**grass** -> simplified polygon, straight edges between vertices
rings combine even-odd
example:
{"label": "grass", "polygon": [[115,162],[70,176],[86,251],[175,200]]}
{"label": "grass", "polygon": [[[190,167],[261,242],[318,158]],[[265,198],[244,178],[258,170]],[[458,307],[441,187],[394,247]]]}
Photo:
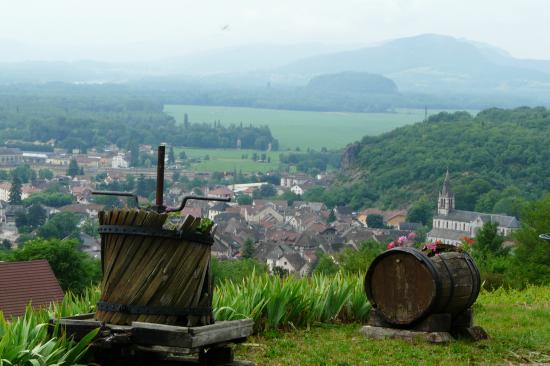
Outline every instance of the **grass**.
{"label": "grass", "polygon": [[239,358],[253,361],[260,365],[429,365],[508,364],[550,362],[550,286],[532,287],[521,291],[500,289],[494,292],[482,292],[475,306],[475,322],[487,330],[491,339],[475,343],[459,340],[454,341],[448,345],[433,345],[421,342],[412,343],[399,340],[369,340],[358,334],[361,323],[349,324],[320,324],[304,329],[300,329],[289,332],[274,331],[250,338],[246,344],[237,346],[236,353]]}
{"label": "grass", "polygon": [[[245,172],[265,172],[275,170],[279,167],[279,156],[280,152],[276,151],[267,153],[264,151],[246,150],[226,149],[216,149],[186,148],[179,147],[175,149],[176,158],[181,151],[185,151],[188,158],[200,158],[201,162],[192,164],[191,169],[197,171],[231,171],[235,170]],[[270,159],[270,162],[258,162],[251,159],[254,153],[260,155],[265,152]],[[248,159],[242,159],[242,154],[248,155]],[[208,154],[209,160],[203,160]]]}
{"label": "grass", "polygon": [[[303,150],[310,148],[318,150],[323,147],[330,149],[337,149],[360,139],[365,135],[376,135],[393,130],[398,127],[422,121],[425,113],[423,109],[401,109],[393,113],[366,113],[301,111],[279,110],[237,107],[183,105],[165,105],[165,112],[171,115],[179,122],[183,122],[183,117],[186,112],[191,123],[220,121],[226,124],[239,124],[268,125],[274,137],[278,139],[282,150],[299,147]],[[429,111],[429,114],[434,114],[440,111]]]}

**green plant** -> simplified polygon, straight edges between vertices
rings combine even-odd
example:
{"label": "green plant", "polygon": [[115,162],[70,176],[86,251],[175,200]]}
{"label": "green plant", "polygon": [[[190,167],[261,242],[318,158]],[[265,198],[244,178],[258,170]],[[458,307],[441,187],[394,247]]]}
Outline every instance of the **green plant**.
{"label": "green plant", "polygon": [[370,307],[364,294],[362,274],[350,274],[338,273],[334,275],[315,275],[310,278],[299,278],[288,276],[282,278],[265,274],[259,275],[254,273],[240,282],[225,281],[218,286],[214,294],[214,300],[215,316],[217,320],[230,320],[250,317],[255,320],[255,326],[258,331],[264,331],[282,328],[305,326],[318,322],[351,321],[360,321],[365,320]]}
{"label": "green plant", "polygon": [[96,336],[99,329],[94,329],[77,342],[69,338],[61,332],[59,326],[54,326],[51,335],[48,333],[47,312],[43,311],[34,312],[29,306],[24,316],[7,321],[0,311],[0,365],[30,365],[34,366],[51,365],[76,365],[85,354],[91,341]]}

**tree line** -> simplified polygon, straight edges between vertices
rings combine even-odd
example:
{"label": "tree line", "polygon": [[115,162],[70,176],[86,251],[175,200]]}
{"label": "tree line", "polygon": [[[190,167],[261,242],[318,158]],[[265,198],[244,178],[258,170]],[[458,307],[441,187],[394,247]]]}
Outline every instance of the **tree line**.
{"label": "tree line", "polygon": [[[267,126],[256,127],[230,124],[226,126],[222,122],[208,123],[197,122],[180,125],[174,119],[163,112],[163,102],[133,95],[126,89],[120,90],[122,94],[118,94],[108,87],[90,89],[64,85],[55,87],[45,86],[27,86],[20,90],[16,88],[10,90],[0,88],[0,141],[20,141],[21,147],[28,147],[28,143],[36,141],[41,142],[54,141],[54,146],[70,150],[77,149],[84,152],[91,148],[104,149],[113,144],[126,149],[139,144],[157,145],[163,142],[177,146],[212,148],[222,148],[237,147],[239,142],[241,148],[266,150],[270,145],[273,150],[278,149],[278,143]],[[33,151],[42,148],[46,151],[51,151],[52,145],[33,145]]]}

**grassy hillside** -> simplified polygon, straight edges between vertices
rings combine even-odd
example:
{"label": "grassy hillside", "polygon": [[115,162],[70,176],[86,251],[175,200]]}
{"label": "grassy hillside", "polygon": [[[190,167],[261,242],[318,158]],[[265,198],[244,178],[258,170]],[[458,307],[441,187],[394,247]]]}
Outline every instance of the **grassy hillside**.
{"label": "grassy hillside", "polygon": [[[235,107],[204,106],[188,105],[166,105],[164,111],[174,117],[179,123],[183,122],[184,114],[187,113],[191,122],[212,122],[219,119],[224,125],[244,123],[244,125],[251,124],[258,126],[263,125],[269,126],[274,137],[279,140],[281,150],[300,148],[305,151],[308,147],[318,150],[323,147],[331,149],[341,148],[365,135],[376,135],[393,130],[395,128],[414,123],[424,119],[424,110],[410,109],[399,110],[395,113],[359,113],[337,112],[317,112],[263,109]],[[437,112],[429,111],[430,115]]]}
{"label": "grassy hillside", "polygon": [[446,168],[450,170],[457,208],[492,210],[512,214],[513,204],[497,204],[500,200],[514,197],[535,198],[550,190],[550,110],[543,108],[520,108],[512,110],[491,109],[480,112],[474,117],[466,113],[444,113],[430,117],[427,122],[407,126],[376,137],[364,137],[360,143],[347,150],[345,157],[348,181],[334,191],[337,195],[339,189],[344,193],[350,192],[348,185],[355,186],[356,197],[352,194],[342,194],[341,200],[354,200],[354,205],[380,204],[385,205],[407,205],[425,194],[430,194],[432,203],[441,184]]}

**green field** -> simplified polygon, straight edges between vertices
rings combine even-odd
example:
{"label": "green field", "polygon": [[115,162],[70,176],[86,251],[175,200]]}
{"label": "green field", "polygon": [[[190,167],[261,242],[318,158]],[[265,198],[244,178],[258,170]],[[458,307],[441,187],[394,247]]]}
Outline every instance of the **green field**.
{"label": "green field", "polygon": [[[196,171],[231,171],[235,170],[245,172],[265,172],[277,169],[279,162],[279,156],[280,152],[276,151],[267,153],[253,150],[219,149],[183,148],[179,147],[174,149],[177,157],[182,150],[184,150],[188,158],[200,158],[201,162],[192,164],[191,168]],[[270,162],[257,162],[250,159],[255,152],[259,155],[265,153],[270,158]],[[248,159],[242,159],[242,155],[248,155]],[[207,154],[209,159],[205,160]]]}
{"label": "green field", "polygon": [[[182,105],[165,105],[165,112],[173,116],[178,122],[182,122],[184,114],[187,113],[191,123],[205,122],[209,123],[219,119],[224,124],[238,123],[269,126],[274,137],[278,139],[282,149],[294,149],[299,146],[302,150],[309,148],[318,149],[325,147],[330,149],[343,147],[352,142],[359,140],[365,135],[377,135],[405,125],[424,120],[424,110],[418,109],[403,109],[393,113],[362,113],[340,112],[322,112],[279,110],[233,107]],[[428,110],[429,114],[440,112]]]}

